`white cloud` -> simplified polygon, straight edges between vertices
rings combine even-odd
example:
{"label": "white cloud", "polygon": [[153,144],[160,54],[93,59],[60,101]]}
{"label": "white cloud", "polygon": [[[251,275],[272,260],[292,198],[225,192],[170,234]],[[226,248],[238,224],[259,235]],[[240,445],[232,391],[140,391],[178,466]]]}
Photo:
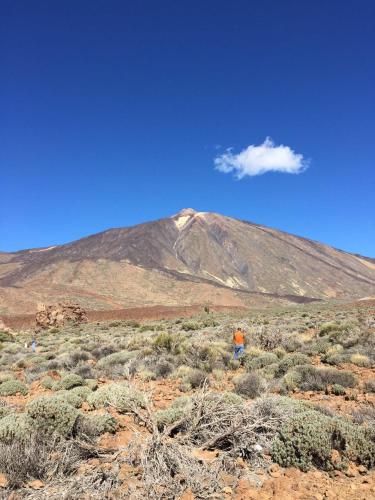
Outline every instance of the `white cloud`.
{"label": "white cloud", "polygon": [[232,148],[227,149],[226,152],[214,158],[215,168],[221,172],[226,173],[234,173],[235,177],[241,179],[246,176],[254,176],[263,174],[270,171],[294,174],[302,173],[308,167],[308,162],[302,154],[295,153],[289,146],[282,145],[276,146],[271,138],[267,137],[263,143],[259,145],[251,145],[246,148],[237,154],[232,153]]}

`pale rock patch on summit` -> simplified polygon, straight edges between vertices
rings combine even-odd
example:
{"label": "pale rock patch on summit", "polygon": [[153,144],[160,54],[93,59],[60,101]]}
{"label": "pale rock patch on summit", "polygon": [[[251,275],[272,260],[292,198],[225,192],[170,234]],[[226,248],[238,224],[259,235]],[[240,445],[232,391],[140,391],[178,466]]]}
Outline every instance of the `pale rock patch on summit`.
{"label": "pale rock patch on summit", "polygon": [[206,212],[198,212],[191,208],[185,208],[187,209],[182,209],[179,213],[173,216],[172,217],[173,220],[176,226],[179,231],[182,231],[193,218],[197,217],[204,218]]}

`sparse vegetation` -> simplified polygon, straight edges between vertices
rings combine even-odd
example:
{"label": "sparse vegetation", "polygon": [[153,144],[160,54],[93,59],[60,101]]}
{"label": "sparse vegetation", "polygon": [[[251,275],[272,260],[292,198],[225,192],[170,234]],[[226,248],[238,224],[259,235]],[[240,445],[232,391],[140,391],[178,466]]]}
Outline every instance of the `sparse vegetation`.
{"label": "sparse vegetation", "polygon": [[[374,467],[375,425],[372,396],[375,392],[374,363],[375,342],[373,338],[374,319],[371,313],[359,320],[351,309],[327,307],[321,304],[307,307],[243,313],[241,320],[228,314],[205,312],[191,319],[163,320],[140,324],[130,321],[116,321],[62,326],[56,333],[49,329],[38,341],[38,354],[32,354],[23,348],[26,332],[4,341],[0,360],[0,470],[8,480],[7,491],[23,489],[31,479],[43,480],[45,497],[49,488],[64,488],[64,495],[93,494],[103,498],[116,486],[126,487],[127,498],[168,498],[189,491],[198,497],[221,495],[224,487],[223,477],[231,477],[234,485],[238,479],[267,464],[270,457],[283,467],[293,466],[305,471],[313,468],[345,471],[349,463],[368,468]],[[232,331],[236,324],[241,324],[247,333],[248,342],[241,361],[233,360]],[[123,432],[132,441],[128,448],[116,448],[118,436]],[[95,457],[95,465],[89,469],[79,467],[89,457]],[[130,472],[122,479],[118,472],[125,460]],[[214,460],[202,460],[197,453],[213,453]],[[40,441],[40,449],[34,452],[32,448],[35,438]],[[110,471],[101,466],[111,463]]]}

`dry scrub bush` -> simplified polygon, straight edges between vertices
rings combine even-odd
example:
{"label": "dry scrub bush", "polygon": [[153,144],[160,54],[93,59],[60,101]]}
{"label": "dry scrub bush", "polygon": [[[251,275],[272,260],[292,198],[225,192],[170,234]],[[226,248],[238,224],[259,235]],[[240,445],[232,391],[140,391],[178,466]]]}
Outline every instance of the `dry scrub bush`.
{"label": "dry scrub bush", "polygon": [[[27,440],[20,440],[16,439],[6,444],[0,444],[0,472],[5,474],[10,488],[12,489],[21,487],[24,483],[30,480],[36,479],[53,481],[56,480],[58,485],[62,481],[64,485],[67,480],[78,468],[83,461],[98,455],[94,448],[83,443],[72,440],[66,441],[56,436],[52,436],[47,439],[43,433],[34,433],[28,435]],[[27,498],[32,498],[32,493]]]}
{"label": "dry scrub bush", "polygon": [[208,498],[223,488],[220,479],[220,473],[224,467],[219,459],[208,465],[189,454],[186,448],[171,440],[164,439],[158,434],[153,434],[141,447],[138,440],[134,440],[129,447],[129,461],[131,465],[142,469],[142,486],[140,491],[134,490],[130,492],[129,498],[138,499],[150,498],[155,499],[168,499],[179,498],[186,490],[190,490],[196,498]]}
{"label": "dry scrub bush", "polygon": [[164,428],[164,434],[176,437],[179,442],[192,446],[199,446],[205,449],[219,449],[225,451],[234,456],[241,456],[249,460],[259,460],[255,445],[259,445],[267,450],[281,423],[290,415],[289,407],[279,404],[279,398],[275,396],[260,399],[251,404],[246,404],[238,395],[231,393],[216,394],[203,390],[194,395],[183,407],[183,413],[180,418],[176,415],[177,420]]}
{"label": "dry scrub bush", "polygon": [[267,388],[267,384],[265,379],[260,375],[255,372],[253,373],[245,374],[237,379],[235,383],[235,392],[245,397],[254,399],[259,396],[265,392]]}
{"label": "dry scrub bush", "polygon": [[350,362],[360,367],[367,367],[371,366],[371,362],[368,356],[357,353],[350,355]]}
{"label": "dry scrub bush", "polygon": [[48,461],[49,449],[35,436],[31,436],[26,440],[20,441],[16,439],[6,444],[0,444],[0,471],[5,474],[8,481],[9,489],[18,488],[23,485],[26,481],[34,479],[43,479],[46,473]]}
{"label": "dry scrub bush", "polygon": [[375,379],[371,379],[366,382],[365,381],[364,388],[366,392],[370,392],[375,393]]}
{"label": "dry scrub bush", "polygon": [[280,329],[275,327],[271,327],[257,326],[251,332],[251,340],[259,347],[265,350],[270,351],[278,347],[282,344],[286,337],[285,333],[283,333]]}
{"label": "dry scrub bush", "polygon": [[297,385],[302,391],[318,391],[325,390],[328,385],[333,385],[337,384],[344,387],[353,387],[357,384],[357,380],[354,374],[348,371],[341,370],[337,370],[333,368],[317,368],[311,365],[302,365],[294,368]]}

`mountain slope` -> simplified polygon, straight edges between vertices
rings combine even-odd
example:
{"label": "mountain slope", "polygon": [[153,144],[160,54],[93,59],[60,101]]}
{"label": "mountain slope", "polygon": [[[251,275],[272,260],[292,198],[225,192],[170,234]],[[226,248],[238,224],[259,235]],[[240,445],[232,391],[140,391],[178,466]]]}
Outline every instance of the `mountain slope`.
{"label": "mountain slope", "polygon": [[272,295],[283,296],[292,301],[300,298],[360,297],[375,294],[375,265],[374,260],[338,250],[326,245],[263,226],[216,214],[185,209],[175,216],[127,228],[113,229],[64,245],[40,249],[26,250],[11,254],[0,253],[0,312],[32,311],[37,301],[68,296],[85,303],[88,307],[111,308],[117,307],[160,304],[176,305],[208,302],[235,305],[264,302],[272,299]]}

